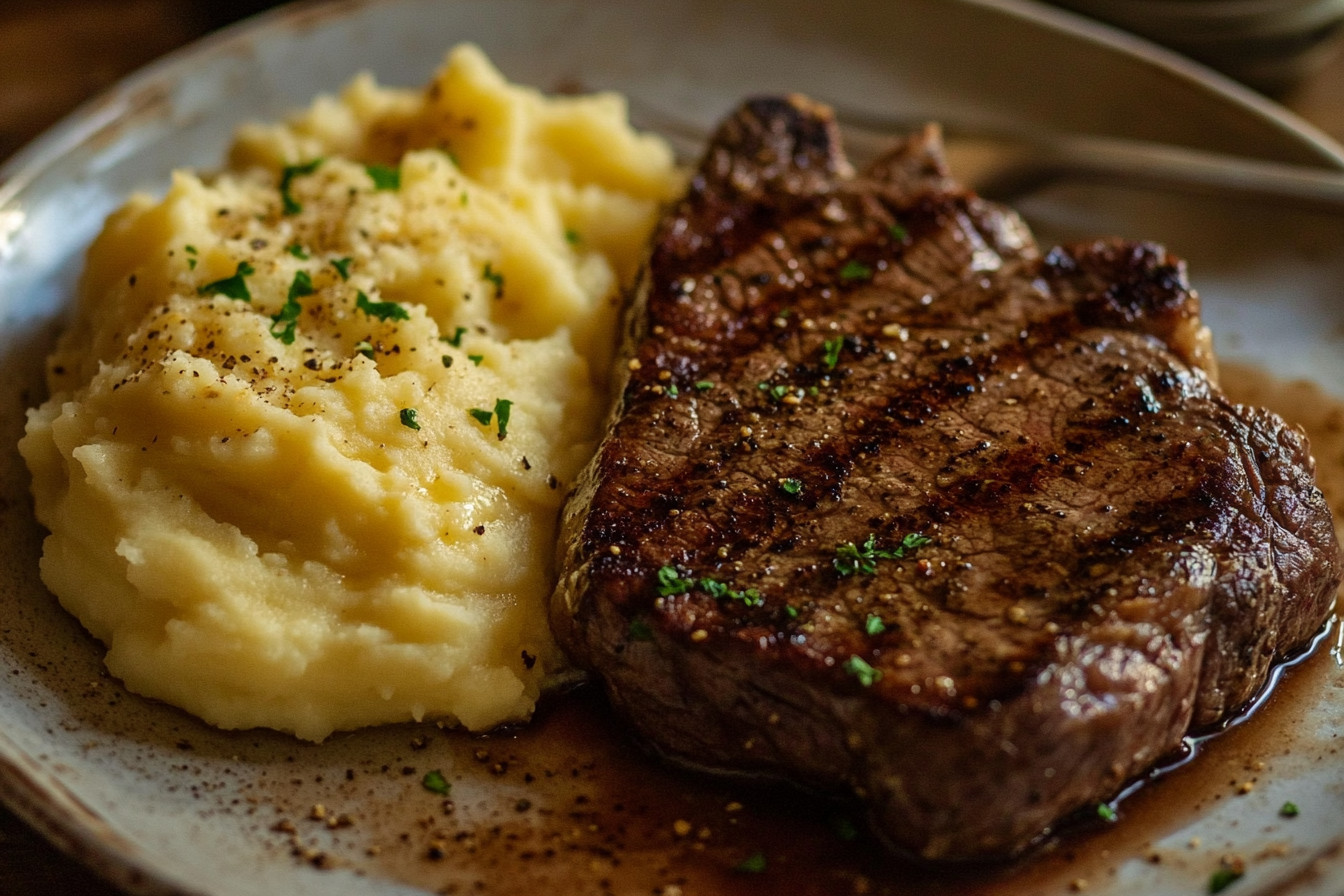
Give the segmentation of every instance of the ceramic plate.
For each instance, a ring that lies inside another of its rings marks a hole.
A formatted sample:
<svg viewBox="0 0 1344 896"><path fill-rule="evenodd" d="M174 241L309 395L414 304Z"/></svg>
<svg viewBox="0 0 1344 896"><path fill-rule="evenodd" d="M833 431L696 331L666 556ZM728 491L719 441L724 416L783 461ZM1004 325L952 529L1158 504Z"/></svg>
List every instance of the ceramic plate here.
<svg viewBox="0 0 1344 896"><path fill-rule="evenodd" d="M707 125L747 93L798 90L864 113L1059 127L1344 169L1341 149L1261 99L1143 44L1061 13L1007 0L876 0L830 5L797 0L634 2L627 0L391 0L291 7L215 36L134 76L20 153L0 174L0 765L0 796L36 828L122 888L140 894L383 896L406 893L679 893L1203 892L1224 855L1246 863L1235 893L1337 893L1344 889L1344 767L1335 733L1344 730L1344 675L1334 641L1291 672L1257 716L1216 739L1193 761L1121 802L1118 823L1082 825L1018 864L929 873L882 857L837 808L766 788L705 783L663 769L643 756L590 693L554 701L528 729L481 739L410 724L340 735L317 747L268 732L221 732L127 692L101 671L99 646L54 605L35 572L42 534L31 520L26 474L14 448L26 407L41 399L41 363L89 242L104 217L131 189L162 189L173 166L214 167L233 128L244 119L275 118L368 68L385 84L421 85L453 42L477 41L511 79L543 87L621 88L645 107ZM1338 391L1343 380L1344 218L1222 199L1176 200L1134 189L1061 184L1027 198L1022 206L1046 240L1110 233L1163 240L1189 259L1224 357L1255 363L1278 377L1307 376ZM420 786L427 771L440 770L453 785L450 803ZM766 861L760 874L733 870L756 853ZM1296 819L1278 815L1287 800L1300 806Z"/></svg>

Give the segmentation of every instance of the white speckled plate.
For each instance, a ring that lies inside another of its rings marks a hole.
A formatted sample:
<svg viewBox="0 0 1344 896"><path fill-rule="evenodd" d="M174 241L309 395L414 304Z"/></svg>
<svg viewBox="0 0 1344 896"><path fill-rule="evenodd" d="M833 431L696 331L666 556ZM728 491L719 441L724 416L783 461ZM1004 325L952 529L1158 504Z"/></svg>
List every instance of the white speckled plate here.
<svg viewBox="0 0 1344 896"><path fill-rule="evenodd" d="M247 118L274 118L367 67L385 83L419 85L454 41L479 42L510 78L540 86L614 87L686 119L709 123L747 93L794 89L865 111L1057 126L1344 169L1344 151L1266 102L1166 54L1061 13L1015 0L893 0L824 4L801 0L634 2L627 0L357 0L284 9L217 36L141 72L31 145L0 172L0 698L0 797L62 847L129 892L146 894L380 896L413 892L718 893L1063 893L1200 893L1225 854L1242 856L1247 869L1234 894L1344 893L1344 676L1336 640L1292 673L1257 717L1222 736L1190 764L1123 802L1118 824L1075 832L1022 863L934 876L877 857L870 844L836 837L831 808L757 789L703 784L663 770L636 753L590 695L556 701L528 732L477 740L419 725L341 735L318 747L266 732L217 732L170 708L129 695L101 671L99 647L57 608L36 575L41 533L31 520L26 473L14 448L26 407L41 398L41 359L79 270L81 252L107 213L133 188L161 188L173 166L215 166L234 125ZM1313 215L1226 200L1174 200L1138 191L1064 185L1030 198L1023 207L1046 238L1112 233L1161 239L1188 258L1224 356L1257 363L1279 376L1311 376L1339 396L1344 388L1344 216ZM453 785L451 808L419 784L430 769L441 769ZM734 873L733 865L759 851L768 862L764 874ZM1301 810L1295 819L1277 813L1291 799Z"/></svg>

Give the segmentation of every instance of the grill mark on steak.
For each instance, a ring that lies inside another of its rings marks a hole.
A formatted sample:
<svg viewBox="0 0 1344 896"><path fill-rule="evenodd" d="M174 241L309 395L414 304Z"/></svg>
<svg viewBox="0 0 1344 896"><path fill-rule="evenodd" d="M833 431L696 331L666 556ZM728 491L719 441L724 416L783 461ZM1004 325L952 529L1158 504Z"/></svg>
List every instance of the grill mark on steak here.
<svg viewBox="0 0 1344 896"><path fill-rule="evenodd" d="M948 175L933 131L907 139L862 173L850 169L827 111L799 98L748 103L717 132L684 200L663 221L627 322L625 379L610 431L566 506L552 627L575 661L601 676L614 705L655 748L675 761L719 771L768 774L860 796L879 835L896 847L941 860L1017 853L1072 810L1104 799L1171 750L1191 726L1213 725L1256 695L1274 661L1306 644L1328 614L1340 576L1339 550L1303 437L1269 412L1232 405L1212 383L1213 361L1181 263L1158 246L1109 240L1041 253L1016 215L963 190ZM873 559L870 575L837 566L837 548L893 550L912 532L932 539L905 555Z"/></svg>

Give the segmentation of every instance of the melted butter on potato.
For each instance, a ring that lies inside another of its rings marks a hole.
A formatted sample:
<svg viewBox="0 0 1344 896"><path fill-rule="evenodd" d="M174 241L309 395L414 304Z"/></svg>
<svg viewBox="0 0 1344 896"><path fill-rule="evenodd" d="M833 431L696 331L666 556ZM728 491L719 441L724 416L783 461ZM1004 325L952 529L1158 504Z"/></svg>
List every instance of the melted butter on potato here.
<svg viewBox="0 0 1344 896"><path fill-rule="evenodd" d="M527 718L544 688L567 671L546 624L556 515L566 489L593 447L604 406L620 291L632 280L660 206L683 185L666 145L629 129L622 100L612 95L549 98L506 82L475 47L457 47L425 91L388 89L364 76L285 123L240 130L225 172L208 180L178 172L162 200L138 195L112 216L90 250L73 318L49 363L50 400L31 412L21 450L30 468L38 518L48 529L41 572L50 589L107 648L106 666L134 691L178 705L223 728L273 727L316 741L341 728L435 717L476 730Z"/></svg>

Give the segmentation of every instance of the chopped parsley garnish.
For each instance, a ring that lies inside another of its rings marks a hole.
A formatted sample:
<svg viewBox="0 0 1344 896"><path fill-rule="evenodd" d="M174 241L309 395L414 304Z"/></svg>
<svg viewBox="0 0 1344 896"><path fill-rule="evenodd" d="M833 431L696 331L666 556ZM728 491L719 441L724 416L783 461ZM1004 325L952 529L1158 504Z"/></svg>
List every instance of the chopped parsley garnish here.
<svg viewBox="0 0 1344 896"><path fill-rule="evenodd" d="M577 245L581 242L581 238L577 230L570 228L565 230L565 234L564 234L566 242L571 245Z"/></svg>
<svg viewBox="0 0 1344 896"><path fill-rule="evenodd" d="M659 596L669 596L689 592L694 586L694 580L683 578L678 570L673 566L662 566L657 573Z"/></svg>
<svg viewBox="0 0 1344 896"><path fill-rule="evenodd" d="M357 292L356 303L356 308L369 316L383 321L392 320L407 320L410 316L408 311L399 303L388 301L373 302L362 290Z"/></svg>
<svg viewBox="0 0 1344 896"><path fill-rule="evenodd" d="M1218 894L1244 876L1245 870L1244 863L1237 858L1230 861L1225 861L1210 877L1207 891L1211 894Z"/></svg>
<svg viewBox="0 0 1344 896"><path fill-rule="evenodd" d="M283 344L292 344L295 338L297 322L302 309L298 299L313 294L314 290L310 275L305 271L300 270L295 273L288 292L287 300L278 313L272 316L271 334L280 339Z"/></svg>
<svg viewBox="0 0 1344 896"><path fill-rule="evenodd" d="M675 566L662 566L657 573L658 591L661 597L687 593L696 588L704 591L716 600L728 599L739 602L749 607L761 606L765 600L756 589L737 590L718 580L708 577L695 578L685 577Z"/></svg>
<svg viewBox="0 0 1344 896"><path fill-rule="evenodd" d="M843 347L844 339L840 335L826 340L823 344L823 366L828 371L834 370L838 362L840 353Z"/></svg>
<svg viewBox="0 0 1344 896"><path fill-rule="evenodd" d="M484 359L484 356L480 354L468 354L468 359L476 366L480 366Z"/></svg>
<svg viewBox="0 0 1344 896"><path fill-rule="evenodd" d="M1114 822L1118 819L1118 814L1112 806L1104 802L1098 804L1096 808L1096 814L1101 820L1109 823Z"/></svg>
<svg viewBox="0 0 1344 896"><path fill-rule="evenodd" d="M462 336L466 333L468 328L464 326L457 326L451 336L441 336L440 339L455 347L460 347Z"/></svg>
<svg viewBox="0 0 1344 896"><path fill-rule="evenodd" d="M400 421L403 426L417 431L421 429L421 425L418 419L418 411L414 408L404 408L400 410Z"/></svg>
<svg viewBox="0 0 1344 896"><path fill-rule="evenodd" d="M507 427L509 422L513 401L501 398L496 400L494 407L494 413L497 424L498 432L498 438L501 440L505 438L507 434Z"/></svg>
<svg viewBox="0 0 1344 896"><path fill-rule="evenodd" d="M357 354L361 354L370 359L374 359L374 349L372 344L366 340L362 340L355 345L355 350Z"/></svg>
<svg viewBox="0 0 1344 896"><path fill-rule="evenodd" d="M795 478L783 478L779 480L779 487L785 494L796 497L801 494L803 487L803 483L799 480Z"/></svg>
<svg viewBox="0 0 1344 896"><path fill-rule="evenodd" d="M400 172L399 168L376 164L365 165L365 170L373 182L374 189L378 191L397 191L400 187Z"/></svg>
<svg viewBox="0 0 1344 896"><path fill-rule="evenodd" d="M190 270L194 270L197 264L198 249L193 245L187 244L184 248L185 253L189 256L187 261L188 269Z"/></svg>
<svg viewBox="0 0 1344 896"><path fill-rule="evenodd" d="M1290 818L1297 817L1300 812L1299 808L1294 802L1288 801L1283 804L1279 810L1279 815L1286 818Z"/></svg>
<svg viewBox="0 0 1344 896"><path fill-rule="evenodd" d="M678 398L680 393L679 388L674 384L668 384L665 388L665 394L672 398Z"/></svg>
<svg viewBox="0 0 1344 896"><path fill-rule="evenodd" d="M504 286L504 275L500 272L494 269L490 261L486 261L483 267L481 277L492 285L494 289L494 298L498 299L502 297Z"/></svg>
<svg viewBox="0 0 1344 896"><path fill-rule="evenodd" d="M344 280L348 280L350 275L350 266L353 260L350 256L337 259L332 259L330 263L336 270L339 276Z"/></svg>
<svg viewBox="0 0 1344 896"><path fill-rule="evenodd" d="M787 384L778 384L772 385L767 382L763 381L756 384L759 390L765 392L772 402L780 402L790 391L791 387Z"/></svg>
<svg viewBox="0 0 1344 896"><path fill-rule="evenodd" d="M864 625L864 630L867 635L874 636L882 633L886 630L886 626L882 619L875 614L870 614L865 618Z"/></svg>
<svg viewBox="0 0 1344 896"><path fill-rule="evenodd" d="M304 163L286 166L282 170L279 185L279 189L281 196L283 214L287 216L297 214L302 211L302 206L291 194L292 181L297 177L313 173L324 160L319 157Z"/></svg>
<svg viewBox="0 0 1344 896"><path fill-rule="evenodd" d="M724 583L708 577L703 577L697 581L698 586L716 600L725 598L741 602L747 606L759 606L764 600L756 589L748 589L741 591L733 589Z"/></svg>
<svg viewBox="0 0 1344 896"><path fill-rule="evenodd" d="M855 677L863 687L869 687L882 678L882 671L873 667L866 661L856 655L852 655L843 665L843 670Z"/></svg>
<svg viewBox="0 0 1344 896"><path fill-rule="evenodd" d="M308 260L310 256L306 249L300 244L296 242L289 245L284 250L292 256L300 260Z"/></svg>
<svg viewBox="0 0 1344 896"><path fill-rule="evenodd" d="M872 267L855 259L850 259L840 268L839 277L843 284L858 281L865 281L871 279L874 273Z"/></svg>
<svg viewBox="0 0 1344 896"><path fill-rule="evenodd" d="M636 618L630 622L628 630L628 636L631 641L649 641L653 639L653 632L647 621L641 618Z"/></svg>
<svg viewBox="0 0 1344 896"><path fill-rule="evenodd" d="M467 413L483 426L489 426L493 419L493 412L491 411L479 408L470 408Z"/></svg>
<svg viewBox="0 0 1344 896"><path fill-rule="evenodd" d="M908 237L908 231L900 222L895 222L888 227L888 234L896 241L904 242Z"/></svg>
<svg viewBox="0 0 1344 896"><path fill-rule="evenodd" d="M712 381L702 380L694 383L694 388L698 391L707 391L712 389L716 386Z"/></svg>
<svg viewBox="0 0 1344 896"><path fill-rule="evenodd" d="M204 285L198 288L198 294L203 296L217 294L235 300L251 302L251 294L244 278L256 272L249 262L243 261L238 263L234 275Z"/></svg>
<svg viewBox="0 0 1344 896"><path fill-rule="evenodd" d="M918 533L910 533L905 536L895 549L881 549L876 546L876 536L871 533L861 546L857 546L851 541L837 547L833 565L837 572L842 576L848 576L857 573L871 575L876 572L876 561L880 559L900 559L916 549L930 543L931 539Z"/></svg>
<svg viewBox="0 0 1344 896"><path fill-rule="evenodd" d="M767 860L763 853L757 852L749 856L734 866L734 870L740 873L757 874L763 873L766 869L767 865Z"/></svg>
<svg viewBox="0 0 1344 896"><path fill-rule="evenodd" d="M422 779L422 786L427 790L436 794L443 795L447 795L452 787L440 770L432 770L424 775Z"/></svg>

